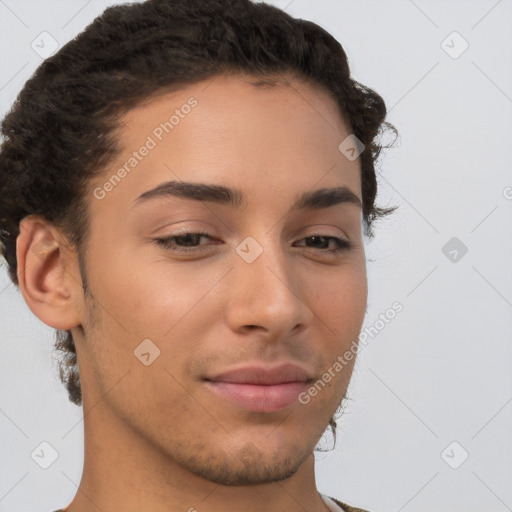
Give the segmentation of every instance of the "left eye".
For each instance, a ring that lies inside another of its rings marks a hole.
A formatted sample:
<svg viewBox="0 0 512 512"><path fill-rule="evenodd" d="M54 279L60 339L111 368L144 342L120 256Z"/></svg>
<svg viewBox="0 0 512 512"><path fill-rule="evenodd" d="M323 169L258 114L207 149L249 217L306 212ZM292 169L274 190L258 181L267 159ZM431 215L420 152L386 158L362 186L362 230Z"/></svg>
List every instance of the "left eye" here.
<svg viewBox="0 0 512 512"><path fill-rule="evenodd" d="M347 240L341 239L337 237L318 235L313 235L302 239L305 240L309 240L313 241L313 243L321 241L324 243L319 244L324 247L313 247L324 251L330 253L336 253L344 251L347 251L352 248L352 244ZM331 249L327 249L326 245L328 246L331 241L335 241L335 247Z"/></svg>
<svg viewBox="0 0 512 512"><path fill-rule="evenodd" d="M199 243L202 238L212 239L212 237L206 233L194 233L185 233L168 237L155 239L156 243L171 251L184 252L191 252L205 250L201 248ZM350 250L353 244L347 240L341 239L337 237L318 235L312 235L299 241L311 241L314 246L306 245L307 248L317 249L325 253L337 253ZM331 241L335 243L334 248L328 248Z"/></svg>

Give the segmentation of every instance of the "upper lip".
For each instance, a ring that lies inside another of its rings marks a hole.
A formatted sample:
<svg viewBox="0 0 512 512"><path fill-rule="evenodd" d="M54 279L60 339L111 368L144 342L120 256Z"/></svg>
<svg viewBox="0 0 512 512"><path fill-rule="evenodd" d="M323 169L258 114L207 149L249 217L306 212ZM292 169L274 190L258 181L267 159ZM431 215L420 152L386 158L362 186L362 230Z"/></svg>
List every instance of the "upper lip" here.
<svg viewBox="0 0 512 512"><path fill-rule="evenodd" d="M245 384L266 385L273 385L282 384L290 382L307 382L312 380L307 372L301 367L293 363L285 363L275 367L269 367L254 365L236 368L221 373L211 377L207 377L206 380L211 381Z"/></svg>

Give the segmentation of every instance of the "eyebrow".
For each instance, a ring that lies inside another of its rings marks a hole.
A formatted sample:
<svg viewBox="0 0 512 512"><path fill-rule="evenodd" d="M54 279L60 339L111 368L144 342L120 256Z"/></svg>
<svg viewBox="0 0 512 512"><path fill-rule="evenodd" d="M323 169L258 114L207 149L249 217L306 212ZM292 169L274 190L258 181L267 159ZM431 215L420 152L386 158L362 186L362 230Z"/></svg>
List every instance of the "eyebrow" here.
<svg viewBox="0 0 512 512"><path fill-rule="evenodd" d="M207 201L240 209L244 204L244 196L241 190L224 186L194 182L172 181L167 181L150 190L146 191L135 199L134 203L138 205L151 199L170 196L201 201ZM332 188L324 188L303 193L292 206L292 210L310 209L315 210L326 208L340 204L347 203L362 207L360 199L348 188L343 186Z"/></svg>

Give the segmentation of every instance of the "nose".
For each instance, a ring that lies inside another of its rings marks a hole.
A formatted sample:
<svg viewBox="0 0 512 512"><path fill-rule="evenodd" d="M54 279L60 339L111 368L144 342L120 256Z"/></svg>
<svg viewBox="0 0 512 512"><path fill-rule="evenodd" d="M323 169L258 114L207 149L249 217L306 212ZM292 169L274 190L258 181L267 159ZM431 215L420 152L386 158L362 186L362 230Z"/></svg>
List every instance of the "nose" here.
<svg viewBox="0 0 512 512"><path fill-rule="evenodd" d="M251 262L238 254L234 253L234 268L230 273L229 298L226 310L227 321L233 331L240 333L259 331L270 341L282 339L294 333L304 329L311 323L313 313L306 302L305 291L301 285L299 276L293 272L292 262L278 242L260 244L263 250L255 260Z"/></svg>

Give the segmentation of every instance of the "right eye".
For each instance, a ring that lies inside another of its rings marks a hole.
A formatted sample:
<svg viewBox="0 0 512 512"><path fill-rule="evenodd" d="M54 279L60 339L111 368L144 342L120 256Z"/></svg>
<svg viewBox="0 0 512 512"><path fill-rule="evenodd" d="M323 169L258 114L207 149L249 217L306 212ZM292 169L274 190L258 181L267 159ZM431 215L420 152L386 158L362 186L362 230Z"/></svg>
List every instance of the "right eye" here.
<svg viewBox="0 0 512 512"><path fill-rule="evenodd" d="M186 232L171 236L160 238L156 238L154 241L159 245L168 250L179 252L196 252L205 250L198 245L201 238L206 238L213 239L209 234L201 232Z"/></svg>

